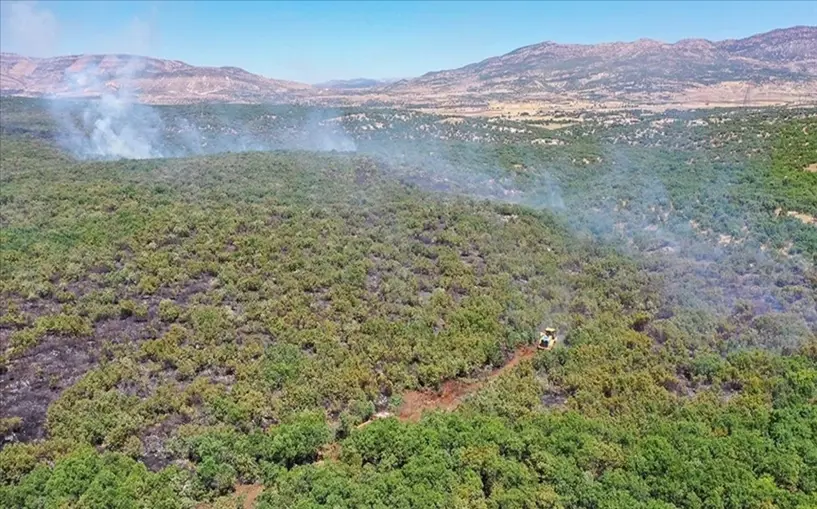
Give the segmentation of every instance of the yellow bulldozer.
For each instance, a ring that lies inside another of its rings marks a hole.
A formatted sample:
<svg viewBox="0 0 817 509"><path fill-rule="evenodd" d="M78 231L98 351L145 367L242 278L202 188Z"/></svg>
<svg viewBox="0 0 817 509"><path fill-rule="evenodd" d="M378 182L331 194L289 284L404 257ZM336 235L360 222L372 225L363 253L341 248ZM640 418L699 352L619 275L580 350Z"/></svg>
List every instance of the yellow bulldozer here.
<svg viewBox="0 0 817 509"><path fill-rule="evenodd" d="M544 350L551 350L557 341L556 330L557 329L549 327L545 328L539 332L539 337L537 343L537 349Z"/></svg>

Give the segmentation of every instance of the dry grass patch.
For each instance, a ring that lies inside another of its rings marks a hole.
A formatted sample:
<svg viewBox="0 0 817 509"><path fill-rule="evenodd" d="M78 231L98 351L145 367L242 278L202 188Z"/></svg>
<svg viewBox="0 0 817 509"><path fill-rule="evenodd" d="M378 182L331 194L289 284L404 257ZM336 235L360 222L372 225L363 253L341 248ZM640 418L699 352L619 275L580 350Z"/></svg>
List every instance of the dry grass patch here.
<svg viewBox="0 0 817 509"><path fill-rule="evenodd" d="M788 211L787 215L795 218L806 224L817 225L817 217L804 213L793 211Z"/></svg>

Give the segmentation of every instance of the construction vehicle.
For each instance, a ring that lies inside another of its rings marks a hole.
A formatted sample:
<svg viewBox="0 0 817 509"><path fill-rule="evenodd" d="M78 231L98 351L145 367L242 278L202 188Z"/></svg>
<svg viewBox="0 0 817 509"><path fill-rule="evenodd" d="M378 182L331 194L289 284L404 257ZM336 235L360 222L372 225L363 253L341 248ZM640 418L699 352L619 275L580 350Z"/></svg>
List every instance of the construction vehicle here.
<svg viewBox="0 0 817 509"><path fill-rule="evenodd" d="M552 349L555 344L557 340L556 333L556 329L548 327L539 332L539 338L537 344L537 349L544 350L548 350Z"/></svg>

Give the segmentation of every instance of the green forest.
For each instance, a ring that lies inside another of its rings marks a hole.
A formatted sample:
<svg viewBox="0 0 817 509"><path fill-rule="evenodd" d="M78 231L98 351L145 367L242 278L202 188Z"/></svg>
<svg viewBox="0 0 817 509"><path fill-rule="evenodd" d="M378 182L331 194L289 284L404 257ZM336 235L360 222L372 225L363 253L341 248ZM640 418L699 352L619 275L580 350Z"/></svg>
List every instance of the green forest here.
<svg viewBox="0 0 817 509"><path fill-rule="evenodd" d="M552 131L509 121L523 131L481 140L485 127L473 118L430 135L427 116L383 109L322 112L320 119L336 118L356 151L319 150L289 142L311 110L238 106L162 107L160 114L218 128L217 122L250 130L268 149L133 160L79 159L65 149L42 101L1 99L0 170L0 506L27 508L245 508L247 486L258 487L252 505L259 508L797 508L817 508L817 171L817 111L781 109L666 112L667 128L654 128L658 116L645 115L637 125L587 129L568 126ZM448 408L431 408L418 419L401 418L409 394L439 395L450 382L475 383L479 387ZM547 352L530 349L543 326L557 327L560 341ZM488 375L523 351L536 352L495 376ZM361 114L381 123L381 131L359 130ZM557 146L530 142L543 136L561 140Z"/></svg>

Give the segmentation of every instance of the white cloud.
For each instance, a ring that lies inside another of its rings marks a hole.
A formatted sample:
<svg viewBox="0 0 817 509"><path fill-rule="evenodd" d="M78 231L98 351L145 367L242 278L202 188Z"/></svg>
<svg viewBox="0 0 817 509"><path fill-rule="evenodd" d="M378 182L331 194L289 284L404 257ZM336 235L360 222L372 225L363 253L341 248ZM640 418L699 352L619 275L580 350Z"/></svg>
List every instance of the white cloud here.
<svg viewBox="0 0 817 509"><path fill-rule="evenodd" d="M2 38L0 43L3 51L19 53L28 56L40 57L53 55L56 50L59 36L59 24L57 18L51 10L41 6L35 1L16 1L14 2L3 2L3 8L0 14L0 23Z"/></svg>

